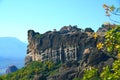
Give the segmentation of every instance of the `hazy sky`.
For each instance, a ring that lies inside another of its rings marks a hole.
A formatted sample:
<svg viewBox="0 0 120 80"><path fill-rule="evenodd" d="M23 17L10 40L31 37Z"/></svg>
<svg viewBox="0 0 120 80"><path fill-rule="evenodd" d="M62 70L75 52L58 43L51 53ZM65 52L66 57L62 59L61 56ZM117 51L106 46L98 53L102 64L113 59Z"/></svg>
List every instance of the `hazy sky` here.
<svg viewBox="0 0 120 80"><path fill-rule="evenodd" d="M111 5L113 4L118 6L120 2L120 0L0 0L0 37L16 37L23 41L27 41L27 31L30 29L32 29L41 33L43 33L49 30L53 30L54 28L58 30L63 26L68 25L78 25L80 28L91 27L95 30L97 30L101 25L103 23L110 20L105 16L105 14L104 10L102 6L105 3Z"/></svg>

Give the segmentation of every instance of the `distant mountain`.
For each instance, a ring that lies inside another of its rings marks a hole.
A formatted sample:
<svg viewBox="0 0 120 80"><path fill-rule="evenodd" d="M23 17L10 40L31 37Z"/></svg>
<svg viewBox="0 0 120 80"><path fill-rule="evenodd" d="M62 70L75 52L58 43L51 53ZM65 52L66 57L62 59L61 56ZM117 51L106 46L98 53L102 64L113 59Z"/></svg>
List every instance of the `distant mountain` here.
<svg viewBox="0 0 120 80"><path fill-rule="evenodd" d="M7 67L9 68L6 69L6 74L9 74L18 70L18 69L15 65L11 65Z"/></svg>
<svg viewBox="0 0 120 80"><path fill-rule="evenodd" d="M12 37L0 37L0 56L4 58L10 58L10 57L14 59L15 58L20 58L20 59L25 57L27 46L27 44L23 42L16 38Z"/></svg>
<svg viewBox="0 0 120 80"><path fill-rule="evenodd" d="M0 74L4 74L6 70L7 67L12 64L18 66L16 67L20 68L24 66L24 59L26 54L27 44L28 43L23 42L16 38L12 37L0 37Z"/></svg>

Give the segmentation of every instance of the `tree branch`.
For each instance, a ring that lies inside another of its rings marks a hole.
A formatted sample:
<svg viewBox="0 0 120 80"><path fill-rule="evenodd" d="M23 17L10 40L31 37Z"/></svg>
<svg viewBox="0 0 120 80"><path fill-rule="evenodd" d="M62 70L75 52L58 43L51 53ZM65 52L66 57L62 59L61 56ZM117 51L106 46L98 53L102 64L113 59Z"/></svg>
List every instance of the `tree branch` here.
<svg viewBox="0 0 120 80"><path fill-rule="evenodd" d="M114 15L120 16L120 13L112 12L110 12Z"/></svg>
<svg viewBox="0 0 120 80"><path fill-rule="evenodd" d="M120 22L115 20L111 19L109 15L109 19L114 22L117 23L119 23L120 25Z"/></svg>

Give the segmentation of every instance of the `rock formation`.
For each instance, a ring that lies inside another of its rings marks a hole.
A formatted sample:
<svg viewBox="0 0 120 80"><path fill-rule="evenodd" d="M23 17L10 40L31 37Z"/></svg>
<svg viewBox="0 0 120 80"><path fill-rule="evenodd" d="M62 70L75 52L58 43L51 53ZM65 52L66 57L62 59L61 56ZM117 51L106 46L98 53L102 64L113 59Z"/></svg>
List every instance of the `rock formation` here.
<svg viewBox="0 0 120 80"><path fill-rule="evenodd" d="M10 65L6 70L6 74L7 74L17 71L19 69L14 65Z"/></svg>
<svg viewBox="0 0 120 80"><path fill-rule="evenodd" d="M93 37L93 32L94 32L93 30L88 28L84 33L82 30L83 29L80 29L75 26L71 27L72 26L67 26L63 27L60 31L52 32L50 31L43 34L41 34L37 33L32 30L29 30L28 33L28 40L29 44L28 46L26 60L26 64L30 62L31 61L35 61L39 60L42 61L51 60L55 62L59 62L59 61L64 63L64 62L73 60L77 60L77 61L81 60L82 56L83 53L86 48L92 47L96 47L97 39L96 41ZM88 29L88 33L87 31Z"/></svg>
<svg viewBox="0 0 120 80"><path fill-rule="evenodd" d="M49 31L43 34L41 34L32 30L29 30L28 33L28 42L27 55L25 60L26 64L32 61L38 61L38 60L42 61L51 60L54 62L60 62L58 61L65 63L63 62L74 60L80 61L82 58L83 53L88 53L89 51L86 49L96 48L97 43L103 41L105 30L106 32L109 28L105 25L100 28L99 29L96 33L99 37L95 39L93 35L94 35L94 31L90 28L87 28L84 30L77 28L77 26L73 26L69 25L71 26L65 26L58 31ZM87 52L85 51L87 50Z"/></svg>
<svg viewBox="0 0 120 80"><path fill-rule="evenodd" d="M63 67L61 67L59 73L51 76L47 76L47 80L71 80L76 77L82 77L83 71L85 68L89 68L89 66L93 66L99 69L99 72L101 72L101 70L104 66L109 65L110 67L114 60L113 58L107 55L108 53L103 50L105 49L99 50L98 50L96 46L98 42L103 42L104 40L105 33L106 31L111 29L111 26L109 25L102 25L102 27L97 30L99 31L95 32L90 28L86 28L85 30L78 28L76 27L78 26L74 26L68 25L70 26L65 26L58 31L54 30L55 31L49 31L43 34L41 34L32 30L29 30L28 33L28 42L27 55L25 59L25 63L26 65L30 63L32 61L41 61L43 62L49 60L53 61L54 63L59 62L61 62L67 66L67 70ZM94 37L94 34L97 34L97 37ZM113 24L112 27L114 26ZM38 75L37 78L39 77ZM71 65L73 66L70 66Z"/></svg>

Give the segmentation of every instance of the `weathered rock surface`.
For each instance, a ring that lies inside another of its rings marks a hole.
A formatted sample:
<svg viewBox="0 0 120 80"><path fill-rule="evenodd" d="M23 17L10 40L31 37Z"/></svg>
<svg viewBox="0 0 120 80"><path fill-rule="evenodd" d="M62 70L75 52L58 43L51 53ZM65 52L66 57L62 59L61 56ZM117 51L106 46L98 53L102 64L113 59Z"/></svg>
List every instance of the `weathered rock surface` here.
<svg viewBox="0 0 120 80"><path fill-rule="evenodd" d="M45 76L41 74L37 75L34 75L34 79L32 80L47 80Z"/></svg>
<svg viewBox="0 0 120 80"><path fill-rule="evenodd" d="M100 42L104 41L105 32L110 29L111 29L110 25L102 25L102 27L98 29L99 30L95 33L99 36L96 38L94 38L94 30L90 29L92 28L87 28L84 30L77 28L77 26L65 26L58 31L54 30L55 31L49 31L43 34L41 34L32 30L29 30L28 33L28 42L29 42L27 50L27 55L25 60L26 64L25 62L26 65L30 63L32 61L43 61L50 60L56 63L57 62L61 62L65 65L63 66L65 67L61 66L58 73L54 75L49 76L45 79L50 80L71 80L76 77L82 77L84 68L85 69L90 67L88 66L93 66L99 69L99 73L101 71L103 67L107 65L111 66L114 60L112 57L108 56L104 49L102 50L98 50L96 47L97 43ZM34 79L41 78L41 76L37 77Z"/></svg>
<svg viewBox="0 0 120 80"><path fill-rule="evenodd" d="M48 32L44 34L40 34L33 31L34 30L29 30L28 33L28 41L29 43L27 51L26 63L29 63L27 62L31 61L31 57L33 62L38 60L42 61L51 60L55 62L59 62L59 61L64 63L64 62L72 60L77 60L77 61L81 60L84 49L91 47L96 47L97 40L94 39L92 35L94 34L91 33L91 29L87 31L90 31L88 36L88 32L82 32L80 28L74 27L69 26L67 27L63 27L60 31L56 32ZM38 35L39 37L39 38L37 37Z"/></svg>
<svg viewBox="0 0 120 80"><path fill-rule="evenodd" d="M59 72L57 74L48 76L47 79L48 80L71 80L77 75L78 69L78 65L79 65L77 61L69 61L65 63L59 68Z"/></svg>

